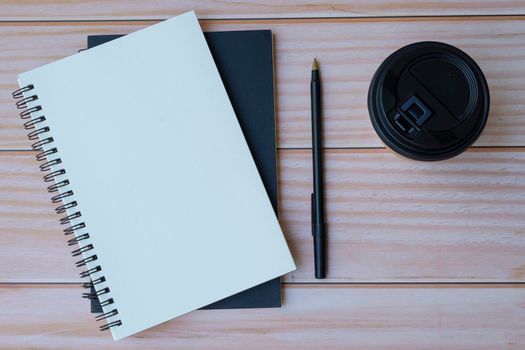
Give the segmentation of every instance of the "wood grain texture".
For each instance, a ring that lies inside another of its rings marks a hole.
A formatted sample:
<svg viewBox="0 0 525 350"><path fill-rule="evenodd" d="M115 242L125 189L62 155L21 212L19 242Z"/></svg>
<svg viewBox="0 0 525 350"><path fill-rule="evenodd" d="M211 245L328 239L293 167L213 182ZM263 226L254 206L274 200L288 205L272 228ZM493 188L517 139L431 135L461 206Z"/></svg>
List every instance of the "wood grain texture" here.
<svg viewBox="0 0 525 350"><path fill-rule="evenodd" d="M525 172L525 152L469 152L449 161L434 163L411 161L399 158L384 150L362 151L334 150L326 153L326 197L329 247L328 272L331 281L404 281L408 282L427 281L525 281L525 201L523 197ZM311 281L313 254L310 223L311 163L310 152L298 151L280 152L281 218L299 268L287 276L286 281Z"/></svg>
<svg viewBox="0 0 525 350"><path fill-rule="evenodd" d="M107 332L99 332L93 315L89 314L86 300L80 298L81 290L78 286L45 286L0 285L0 305L9 305L0 312L0 349L137 349L322 349L404 349L478 349L482 350L505 349L523 349L525 345L525 290L522 286L471 288L459 286L437 289L433 287L373 286L366 287L341 285L328 288L321 286L284 286L284 303L282 309L208 310L196 311L115 343Z"/></svg>
<svg viewBox="0 0 525 350"><path fill-rule="evenodd" d="M525 8L523 1L509 0L491 1L487 0L467 1L444 0L440 2L420 0L411 1L399 0L390 1L384 0L364 0L342 1L318 0L314 1L300 0L281 1L277 0L239 0L180 0L176 1L162 0L151 1L129 0L83 0L71 2L56 0L3 0L0 20L78 20L95 19L99 20L126 19L163 19L194 9L201 18L256 18L345 17L396 16L478 15L524 14Z"/></svg>
<svg viewBox="0 0 525 350"><path fill-rule="evenodd" d="M50 195L47 191L33 153L28 152L24 154L8 152L0 152L0 248L2 260L0 267L0 281L50 282L80 281L78 275L79 271L74 267L74 260L69 253L72 249L68 249L66 242L67 240L58 221L60 217L55 213L50 201Z"/></svg>
<svg viewBox="0 0 525 350"><path fill-rule="evenodd" d="M403 160L384 150L362 151L328 151L326 161L327 200L329 243L329 278L324 282L525 282L525 201L523 197L525 172L525 152L468 152L453 160L439 163L426 163ZM0 205L0 256L6 257L6 263L0 264L0 282L74 282L80 280L59 226L35 160L31 152L2 152L0 156L0 191L3 195ZM280 219L298 269L285 277L287 282L314 282L312 267L312 244L310 228L311 157L308 151L280 150L279 155L280 196Z"/></svg>
<svg viewBox="0 0 525 350"><path fill-rule="evenodd" d="M225 30L272 29L275 35L278 144L282 148L310 147L309 80L311 61L314 56L320 60L324 85L325 147L377 147L382 145L370 124L366 103L369 81L380 63L392 51L411 42L425 40L437 40L457 45L477 60L487 77L491 91L491 112L487 126L476 146L525 146L525 99L525 66L522 61L525 54L525 17L484 18L390 19L282 20L236 21L202 21L203 29L212 31ZM154 22L91 22L87 23L35 23L0 24L0 109L0 149L23 149L28 147L10 95L16 84L17 74L74 53L85 45L87 34L127 33L144 27Z"/></svg>

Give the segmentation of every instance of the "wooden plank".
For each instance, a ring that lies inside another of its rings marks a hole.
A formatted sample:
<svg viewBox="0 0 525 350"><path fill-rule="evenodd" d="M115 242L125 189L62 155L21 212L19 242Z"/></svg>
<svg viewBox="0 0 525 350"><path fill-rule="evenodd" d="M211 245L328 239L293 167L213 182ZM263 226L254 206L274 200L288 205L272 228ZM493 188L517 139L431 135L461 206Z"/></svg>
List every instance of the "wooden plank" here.
<svg viewBox="0 0 525 350"><path fill-rule="evenodd" d="M422 0L412 1L397 0L393 1L379 0L357 1L339 1L319 0L315 1L295 0L282 1L274 0L268 0L263 2L256 0L245 0L241 2L233 0L218 1L210 0L180 0L176 2L165 0L147 2L136 0L107 0L102 3L95 0L85 0L68 3L56 0L27 0L23 1L9 0L4 0L2 4L2 11L0 15L0 20L79 20L94 19L98 20L123 19L165 19L179 14L186 11L195 10L200 18L286 18L309 17L359 17L382 16L427 16L450 15L487 15L520 14L525 13L525 7L522 1L513 0L489 1L485 0L477 1L461 1L447 0L436 2L431 2Z"/></svg>
<svg viewBox="0 0 525 350"><path fill-rule="evenodd" d="M75 261L69 253L72 249L68 249L66 239L58 222L59 217L54 211L50 201L50 194L46 191L42 175L33 154L28 152L24 154L1 152L0 157L0 191L1 195L0 206L0 249L3 262L0 266L0 281L26 281L37 282L54 281L58 282L71 281L80 281L78 275L79 271L73 266Z"/></svg>
<svg viewBox="0 0 525 350"><path fill-rule="evenodd" d="M525 282L525 199L522 194L525 189L525 152L478 151L466 153L451 161L432 163L415 162L401 159L384 150L360 151L341 150L327 152L327 202L329 237L329 282ZM80 281L65 242L35 161L29 152L2 152L0 156L0 192L3 196L0 206L0 255L8 262L0 265L0 282L49 282ZM306 151L282 150L279 154L280 200L280 219L298 269L284 278L288 282L313 282L309 195L311 190L310 152Z"/></svg>
<svg viewBox="0 0 525 350"><path fill-rule="evenodd" d="M201 349L205 348L218 349L316 349L327 348L350 349L487 349L521 349L525 347L525 290L522 285L473 287L459 286L443 288L412 286L284 286L284 305L281 309L203 310L193 312L116 343L107 332L99 332L86 300L80 298L81 289L77 286L51 285L0 285L0 305L5 305L0 316L0 343L3 349L109 349L125 347L131 349Z"/></svg>
<svg viewBox="0 0 525 350"><path fill-rule="evenodd" d="M443 41L459 46L477 60L487 76L491 91L491 114L486 128L477 146L525 146L525 102L523 98L525 91L525 66L522 61L525 53L525 17L501 18L383 19L354 20L350 19L319 20L203 21L203 29L212 31L223 30L271 29L275 32L278 135L279 146L283 148L310 147L309 86L309 70L314 56L320 60L324 79L325 138L327 147L377 147L381 144L369 121L366 100L369 81L381 61L395 49L414 41L429 40ZM0 127L0 149L20 149L28 147L9 93L16 87L17 74L74 53L84 46L87 34L127 33L144 27L154 22L91 22L87 23L25 23L0 25Z"/></svg>
<svg viewBox="0 0 525 350"><path fill-rule="evenodd" d="M329 240L329 271L330 281L492 281L523 281L525 277L525 216L525 202L523 198L525 169L525 152L468 152L453 160L434 163L409 161L398 157L385 150L359 151L329 151L326 155L327 209ZM308 151L282 151L280 155L281 218L299 268L287 276L286 281L311 281L313 274L313 251L310 230L311 157Z"/></svg>

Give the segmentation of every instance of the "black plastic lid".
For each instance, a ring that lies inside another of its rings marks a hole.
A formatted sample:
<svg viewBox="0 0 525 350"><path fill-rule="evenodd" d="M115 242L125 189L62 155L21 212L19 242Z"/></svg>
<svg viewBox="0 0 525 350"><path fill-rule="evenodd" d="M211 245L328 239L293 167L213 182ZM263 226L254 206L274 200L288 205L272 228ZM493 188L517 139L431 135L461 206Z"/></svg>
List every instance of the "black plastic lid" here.
<svg viewBox="0 0 525 350"><path fill-rule="evenodd" d="M485 126L489 109L489 93L486 79L477 64L464 52L450 45L437 42L419 42L404 47L391 54L379 67L371 82L368 95L368 107L373 127L386 145L397 153L412 159L429 161L446 159L458 155L471 145L479 136Z"/></svg>

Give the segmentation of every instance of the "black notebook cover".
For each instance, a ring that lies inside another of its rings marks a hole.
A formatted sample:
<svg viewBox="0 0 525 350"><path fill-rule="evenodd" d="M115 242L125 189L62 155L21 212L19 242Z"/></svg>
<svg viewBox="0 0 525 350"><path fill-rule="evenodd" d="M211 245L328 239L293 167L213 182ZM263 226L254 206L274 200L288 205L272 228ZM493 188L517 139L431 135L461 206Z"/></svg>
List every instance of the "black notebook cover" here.
<svg viewBox="0 0 525 350"><path fill-rule="evenodd" d="M273 66L273 52L272 33L268 30L251 31L213 32L205 33L206 39L250 149L276 214L278 206L275 132ZM277 278L224 299L203 308L210 309L250 308L281 307L280 279ZM88 49L115 39L122 35L97 35L88 37ZM102 312L98 299L93 299L91 303L91 312Z"/></svg>

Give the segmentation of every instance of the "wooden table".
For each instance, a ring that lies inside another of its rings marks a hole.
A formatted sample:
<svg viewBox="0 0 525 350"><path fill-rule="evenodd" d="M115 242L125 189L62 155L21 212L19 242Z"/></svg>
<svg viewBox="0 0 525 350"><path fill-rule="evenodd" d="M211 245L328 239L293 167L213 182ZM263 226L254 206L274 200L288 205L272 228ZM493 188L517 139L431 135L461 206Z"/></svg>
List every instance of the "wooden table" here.
<svg viewBox="0 0 525 350"><path fill-rule="evenodd" d="M525 1L395 1L255 0L156 1L84 0L72 3L55 0L3 0L0 8L0 348L95 349L124 348L156 349L251 348L278 349L525 349L525 42ZM109 334L99 332L86 300L81 298L80 282L39 172L9 93L16 88L16 74L69 55L85 46L87 34L129 33L195 7L205 31L271 28L275 34L280 202L280 219L299 269L283 278L283 305L282 309L197 311L114 344ZM459 46L477 61L486 74L491 90L491 111L488 125L474 148L452 160L433 164L402 160L383 148L369 122L366 101L367 86L377 66L390 52L406 44L423 40L438 40ZM329 280L313 280L309 208L311 181L309 94L309 69L314 55L321 63L324 77L329 237Z"/></svg>

